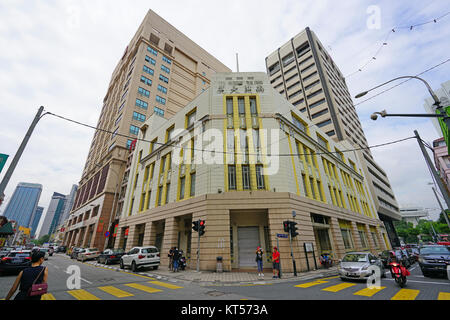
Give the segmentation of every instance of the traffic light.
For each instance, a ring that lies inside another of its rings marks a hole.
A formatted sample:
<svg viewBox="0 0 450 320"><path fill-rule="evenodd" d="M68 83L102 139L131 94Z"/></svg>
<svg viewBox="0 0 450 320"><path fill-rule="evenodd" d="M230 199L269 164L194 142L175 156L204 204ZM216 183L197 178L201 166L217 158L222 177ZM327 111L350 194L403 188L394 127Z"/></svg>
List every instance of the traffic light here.
<svg viewBox="0 0 450 320"><path fill-rule="evenodd" d="M200 237L204 235L205 233L205 222L206 224L205 220L200 220L199 225L200 223L199 230L199 235Z"/></svg>
<svg viewBox="0 0 450 320"><path fill-rule="evenodd" d="M291 235L291 238L295 238L295 237L300 234L297 232L295 232L299 229L296 227L297 223L295 222L290 222L290 226L289 230Z"/></svg>
<svg viewBox="0 0 450 320"><path fill-rule="evenodd" d="M290 221L285 221L283 222L284 232L289 232L290 228Z"/></svg>
<svg viewBox="0 0 450 320"><path fill-rule="evenodd" d="M194 220L192 229L196 232L200 231L199 230L199 221L195 221Z"/></svg>

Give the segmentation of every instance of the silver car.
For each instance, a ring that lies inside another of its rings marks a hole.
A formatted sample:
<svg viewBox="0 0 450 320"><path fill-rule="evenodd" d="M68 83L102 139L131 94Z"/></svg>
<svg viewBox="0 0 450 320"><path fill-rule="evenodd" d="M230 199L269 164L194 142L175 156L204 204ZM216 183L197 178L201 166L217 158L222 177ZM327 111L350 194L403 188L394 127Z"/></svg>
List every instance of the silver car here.
<svg viewBox="0 0 450 320"><path fill-rule="evenodd" d="M378 258L372 254L368 252L350 252L345 255L339 262L338 271L341 279L366 279L370 276L376 272L372 266L379 267L381 275L382 278L386 277L384 267L382 261Z"/></svg>

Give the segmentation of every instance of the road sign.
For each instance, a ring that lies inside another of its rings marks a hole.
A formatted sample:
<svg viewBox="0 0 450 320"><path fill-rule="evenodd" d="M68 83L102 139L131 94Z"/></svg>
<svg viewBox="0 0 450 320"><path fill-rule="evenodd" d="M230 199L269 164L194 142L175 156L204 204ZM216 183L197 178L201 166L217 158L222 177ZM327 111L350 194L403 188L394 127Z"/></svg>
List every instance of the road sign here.
<svg viewBox="0 0 450 320"><path fill-rule="evenodd" d="M286 234L277 234L277 238L286 238L287 240L288 236L287 234Z"/></svg>
<svg viewBox="0 0 450 320"><path fill-rule="evenodd" d="M8 159L9 155L4 154L0 154L0 172L1 172L3 168L6 163L7 159Z"/></svg>
<svg viewBox="0 0 450 320"><path fill-rule="evenodd" d="M107 239L110 235L110 233L108 230L105 234L105 236Z"/></svg>

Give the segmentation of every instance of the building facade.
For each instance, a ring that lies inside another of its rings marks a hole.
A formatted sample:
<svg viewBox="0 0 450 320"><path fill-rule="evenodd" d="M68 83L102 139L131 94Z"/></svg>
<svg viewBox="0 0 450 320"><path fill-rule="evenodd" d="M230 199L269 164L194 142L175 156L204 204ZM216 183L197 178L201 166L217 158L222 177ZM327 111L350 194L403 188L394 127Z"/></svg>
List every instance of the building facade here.
<svg viewBox="0 0 450 320"><path fill-rule="evenodd" d="M347 140L356 148L361 148L360 157L364 158L363 169L370 182L370 187L379 217L385 223L391 243L397 247L400 243L392 222L401 219L397 202L388 178L385 172L375 161L371 153L358 116L350 95L345 79L327 51L316 35L308 27L269 55L266 59L266 66L270 81L274 89L282 95L329 137L337 141Z"/></svg>
<svg viewBox="0 0 450 320"><path fill-rule="evenodd" d="M434 91L444 107L450 106L450 80L441 84L441 87ZM424 107L425 111L430 114L435 114L436 112L436 106L434 105L434 101L431 97L426 99L425 98ZM442 132L438 119L434 118L431 118L431 120L435 129L438 134L438 136L442 136Z"/></svg>
<svg viewBox="0 0 450 320"><path fill-rule="evenodd" d="M231 70L151 10L150 9L138 30L125 50L123 56L113 72L107 93L104 100L97 127L110 132L96 131L90 149L79 185L73 209L69 218L70 222L65 235L65 243L71 245L105 247L105 231L113 232L113 226L118 223L119 201L122 196L120 191L124 182L124 175L131 145L138 136L139 128L153 114L159 114L161 120L170 118L209 86L211 77L215 72L229 72ZM87 242L87 238L92 239L92 244Z"/></svg>
<svg viewBox="0 0 450 320"><path fill-rule="evenodd" d="M282 270L292 272L289 239L277 239L277 234L283 234L283 221L296 219L300 235L293 239L293 253L300 271L315 263L311 252L306 256L304 246L313 248L316 257L322 253L330 253L336 259L353 250L369 250L377 252L390 247L383 223L379 220L361 161L355 153L345 151L354 148L347 141L337 142L316 126L300 111L275 91L264 73L219 73L213 76L211 87L196 98L171 119L163 120L157 115L152 115L141 128L130 167L128 184L117 234L116 247L128 250L134 246L155 245L161 252L162 265L168 265L167 251L175 245L185 252L191 269L196 267L198 249L201 270L215 270L217 256L223 257L224 270L256 268L255 250L260 245L265 252L265 268L271 268L271 249L279 242ZM192 231L192 221L206 220L206 234L199 239L198 233Z"/></svg>
<svg viewBox="0 0 450 320"><path fill-rule="evenodd" d="M76 194L78 187L77 185L72 185L72 186L70 193L66 195L63 207L63 212L57 224L58 225L62 223L67 220L74 204Z"/></svg>
<svg viewBox="0 0 450 320"><path fill-rule="evenodd" d="M16 188L4 212L4 216L11 220L16 221L17 225L23 227L28 228L34 220L34 216L36 212L37 207L43 188L41 184L25 183L19 183Z"/></svg>
<svg viewBox="0 0 450 320"><path fill-rule="evenodd" d="M442 183L446 186L448 195L450 195L450 157L448 153L448 149L444 137L433 141L433 149L435 165L441 179Z"/></svg>
<svg viewBox="0 0 450 320"><path fill-rule="evenodd" d="M412 223L414 227L416 227L421 219L427 219L429 212L428 210L423 208L424 207L411 206L407 206L409 207L404 207L400 208L400 212L402 216L402 220L408 223Z"/></svg>
<svg viewBox="0 0 450 320"><path fill-rule="evenodd" d="M31 235L33 238L36 234L37 229L43 213L44 209L43 207L38 206L36 209L31 226Z"/></svg>
<svg viewBox="0 0 450 320"><path fill-rule="evenodd" d="M42 226L39 232L39 237L46 235L51 235L55 230L59 220L63 212L64 203L66 199L65 195L55 192L53 194L45 215Z"/></svg>

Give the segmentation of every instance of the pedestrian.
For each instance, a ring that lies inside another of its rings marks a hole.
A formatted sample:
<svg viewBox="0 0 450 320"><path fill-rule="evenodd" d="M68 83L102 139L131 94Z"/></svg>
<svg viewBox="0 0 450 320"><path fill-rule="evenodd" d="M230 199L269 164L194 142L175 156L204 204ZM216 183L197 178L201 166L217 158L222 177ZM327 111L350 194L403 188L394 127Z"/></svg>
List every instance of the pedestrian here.
<svg viewBox="0 0 450 320"><path fill-rule="evenodd" d="M173 255L174 247L170 247L172 248L169 251L168 258L169 256L169 270L172 271L173 269Z"/></svg>
<svg viewBox="0 0 450 320"><path fill-rule="evenodd" d="M173 272L178 272L179 258L179 254L180 254L178 249L175 247L173 251Z"/></svg>
<svg viewBox="0 0 450 320"><path fill-rule="evenodd" d="M263 251L259 245L256 251L256 257L255 259L257 263L258 271L258 276L263 277L264 277L263 270Z"/></svg>
<svg viewBox="0 0 450 320"><path fill-rule="evenodd" d="M36 251L32 253L31 260L31 267L26 268L20 272L16 279L5 300L10 300L12 296L16 291L19 287L19 293L15 296L14 300L41 300L41 295L31 296L30 297L29 292L33 284L43 284L47 283L48 275L48 268L41 266L44 261L45 255L44 251Z"/></svg>
<svg viewBox="0 0 450 320"><path fill-rule="evenodd" d="M273 277L274 279L278 277L279 279L280 277L280 254L277 247L275 246L272 254L273 268Z"/></svg>

